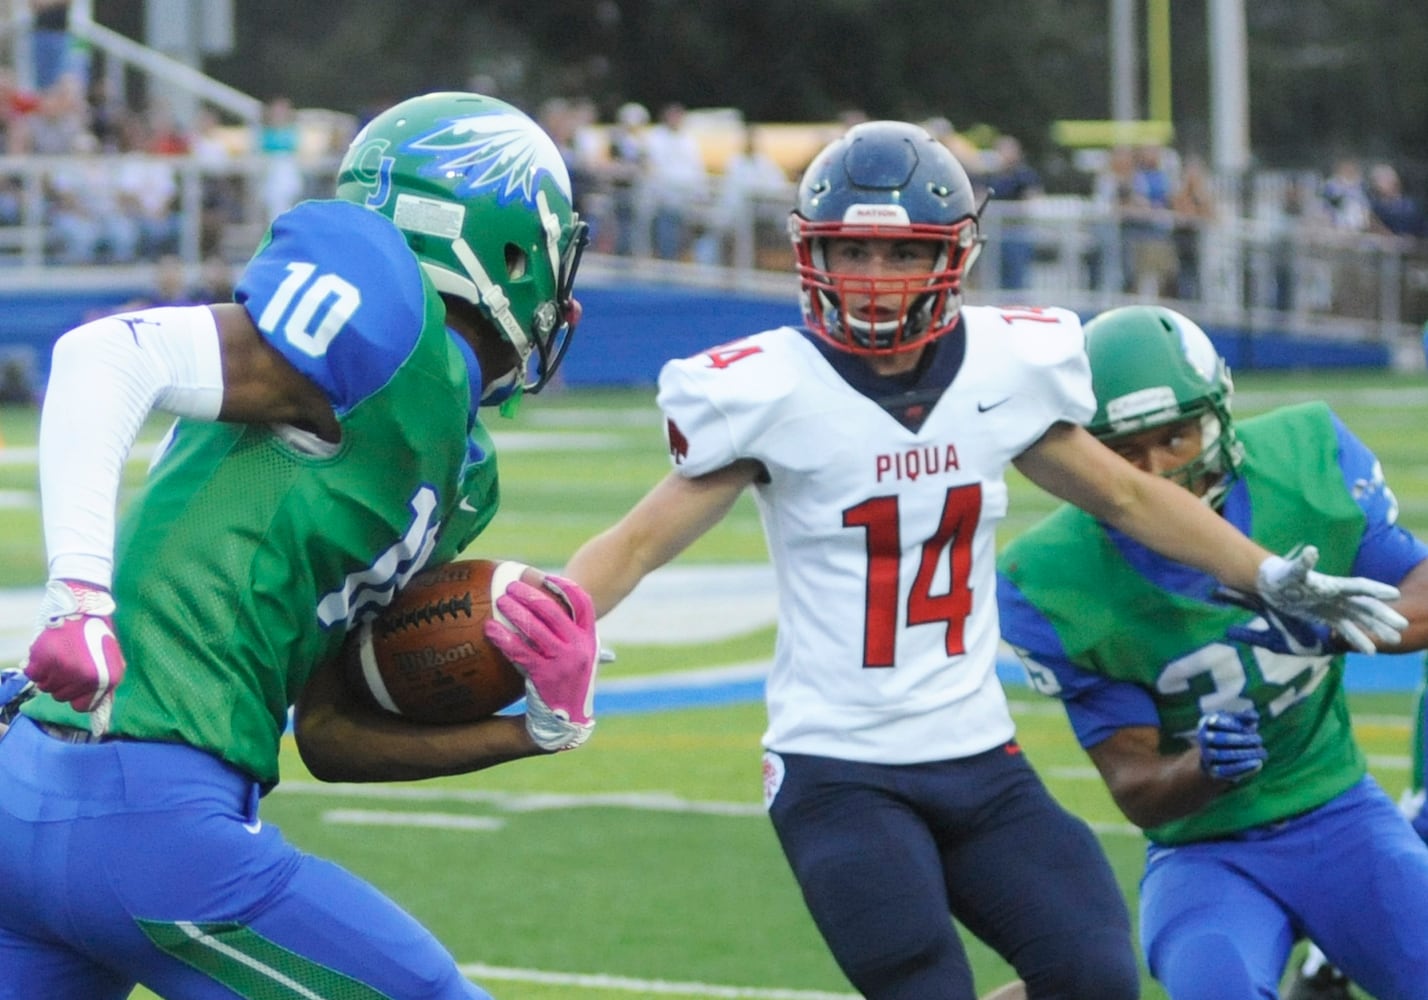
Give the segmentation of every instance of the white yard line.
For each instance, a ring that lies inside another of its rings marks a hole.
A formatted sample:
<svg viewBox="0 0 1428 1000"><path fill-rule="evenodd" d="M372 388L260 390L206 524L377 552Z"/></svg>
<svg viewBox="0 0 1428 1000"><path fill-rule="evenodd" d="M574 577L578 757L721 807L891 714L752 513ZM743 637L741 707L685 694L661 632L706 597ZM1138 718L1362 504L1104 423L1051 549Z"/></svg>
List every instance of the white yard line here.
<svg viewBox="0 0 1428 1000"><path fill-rule="evenodd" d="M499 967L476 963L460 965L461 972L473 981L502 980L593 989L617 990L645 995L676 996L738 1000L857 1000L857 994L806 990L732 986L692 982L675 982L660 980L649 980L603 974L554 973L539 970Z"/></svg>

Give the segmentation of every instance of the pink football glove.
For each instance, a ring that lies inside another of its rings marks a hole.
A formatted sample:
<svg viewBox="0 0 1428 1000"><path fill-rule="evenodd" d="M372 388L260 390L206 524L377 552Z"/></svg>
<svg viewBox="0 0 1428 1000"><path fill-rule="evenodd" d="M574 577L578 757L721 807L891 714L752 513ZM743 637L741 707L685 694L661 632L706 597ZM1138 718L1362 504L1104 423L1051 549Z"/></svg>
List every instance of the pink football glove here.
<svg viewBox="0 0 1428 1000"><path fill-rule="evenodd" d="M30 648L24 671L39 689L83 712L90 712L99 708L124 675L125 662L114 632L113 619L115 604L109 591L81 581L50 580L41 602L38 633Z"/></svg>
<svg viewBox="0 0 1428 1000"><path fill-rule="evenodd" d="M593 699L599 649L595 627L595 612L590 598L577 584L567 579L551 576L546 578L547 589L535 587L519 579L512 582L496 601L496 609L509 623L509 627L493 616L485 624L485 635L526 677L526 726L535 742L545 750L567 750L583 744L595 726Z"/></svg>

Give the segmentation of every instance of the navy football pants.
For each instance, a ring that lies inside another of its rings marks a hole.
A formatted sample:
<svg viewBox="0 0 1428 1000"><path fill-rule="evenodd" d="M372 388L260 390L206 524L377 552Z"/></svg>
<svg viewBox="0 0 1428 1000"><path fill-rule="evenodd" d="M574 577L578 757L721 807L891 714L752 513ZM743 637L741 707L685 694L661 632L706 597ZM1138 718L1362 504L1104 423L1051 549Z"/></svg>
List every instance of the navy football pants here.
<svg viewBox="0 0 1428 1000"><path fill-rule="evenodd" d="M1066 812L1051 797L1015 743L970 758L908 765L878 765L802 755L767 754L765 773L774 775L770 816L813 918L840 967L859 991L873 1000L972 1000L976 994L965 952L949 914L1013 965L1034 1000L1122 1000L1139 996L1139 981L1126 904L1098 842L1086 824Z"/></svg>

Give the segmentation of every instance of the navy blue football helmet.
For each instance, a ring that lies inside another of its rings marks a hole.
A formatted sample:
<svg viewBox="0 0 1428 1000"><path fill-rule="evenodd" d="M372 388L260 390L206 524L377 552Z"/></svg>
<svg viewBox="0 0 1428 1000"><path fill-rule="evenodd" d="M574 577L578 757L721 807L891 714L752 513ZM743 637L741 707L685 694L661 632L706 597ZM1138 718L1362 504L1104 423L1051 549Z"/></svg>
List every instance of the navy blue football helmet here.
<svg viewBox="0 0 1428 1000"><path fill-rule="evenodd" d="M968 175L949 150L921 127L904 122L878 121L857 125L822 150L805 171L789 226L801 288L801 302L806 323L813 332L840 349L856 354L885 355L918 348L955 328L962 302L961 283L982 245L976 201ZM826 242L831 238L934 242L938 248L933 269L921 275L873 278L830 271L826 259ZM875 297L871 315L895 318L871 320L851 316L841 305L849 294Z"/></svg>

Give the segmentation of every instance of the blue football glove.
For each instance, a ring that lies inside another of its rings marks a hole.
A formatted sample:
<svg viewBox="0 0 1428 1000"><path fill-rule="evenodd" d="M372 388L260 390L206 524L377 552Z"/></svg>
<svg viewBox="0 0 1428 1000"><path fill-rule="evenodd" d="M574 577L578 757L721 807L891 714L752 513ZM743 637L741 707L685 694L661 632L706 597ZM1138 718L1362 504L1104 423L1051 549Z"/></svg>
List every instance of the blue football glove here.
<svg viewBox="0 0 1428 1000"><path fill-rule="evenodd" d="M36 693L37 689L34 684L20 668L0 670L0 732L14 717L21 705Z"/></svg>
<svg viewBox="0 0 1428 1000"><path fill-rule="evenodd" d="M1196 730L1196 741L1200 754L1200 769L1210 778L1231 783L1242 782L1261 770L1267 757L1258 728L1259 714L1253 708L1239 712L1216 711L1202 717Z"/></svg>
<svg viewBox="0 0 1428 1000"><path fill-rule="evenodd" d="M1260 598L1231 588L1221 587L1214 594L1216 600L1246 608L1256 613L1257 617L1245 623L1228 628L1226 634L1231 640L1267 649L1283 655L1310 657L1333 655L1348 651L1349 645L1327 625L1295 617L1276 610Z"/></svg>

